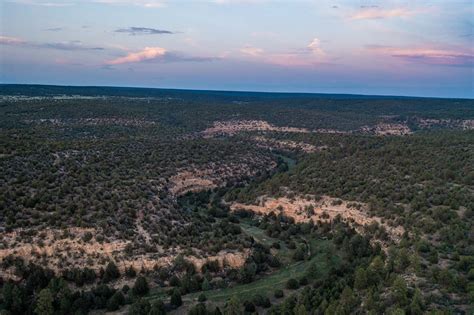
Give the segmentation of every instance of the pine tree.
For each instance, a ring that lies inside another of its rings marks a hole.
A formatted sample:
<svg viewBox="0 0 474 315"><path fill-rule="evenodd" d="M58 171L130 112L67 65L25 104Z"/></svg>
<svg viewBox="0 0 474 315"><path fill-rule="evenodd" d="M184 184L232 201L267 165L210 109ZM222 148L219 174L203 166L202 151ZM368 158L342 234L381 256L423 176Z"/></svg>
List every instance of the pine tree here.
<svg viewBox="0 0 474 315"><path fill-rule="evenodd" d="M172 294L170 302L173 306L178 307L182 305L182 300L180 291L177 289L175 289Z"/></svg>
<svg viewBox="0 0 474 315"><path fill-rule="evenodd" d="M294 312L294 314L297 315L306 315L309 313L306 310L305 306L303 304L299 304L295 307Z"/></svg>
<svg viewBox="0 0 474 315"><path fill-rule="evenodd" d="M407 285L405 281L402 277L398 276L395 280L393 284L393 290L395 298L400 306L404 306L406 305L408 301L407 296L408 290Z"/></svg>
<svg viewBox="0 0 474 315"><path fill-rule="evenodd" d="M224 315L239 315L243 314L242 310L241 309L241 305L239 299L235 296L233 296L228 302L224 310Z"/></svg>
<svg viewBox="0 0 474 315"><path fill-rule="evenodd" d="M51 291L46 288L41 290L39 294L36 302L35 313L39 315L53 315L54 311L53 304L53 297Z"/></svg>
<svg viewBox="0 0 474 315"><path fill-rule="evenodd" d="M149 314L147 315L165 315L166 313L165 307L164 303L160 300L157 300L159 301L155 301L151 306L151 309Z"/></svg>
<svg viewBox="0 0 474 315"><path fill-rule="evenodd" d="M202 283L201 288L203 291L207 291L211 289L211 287L209 281L208 282L207 278L204 278L203 282Z"/></svg>
<svg viewBox="0 0 474 315"><path fill-rule="evenodd" d="M419 315L423 314L424 304L423 297L420 290L417 288L416 287L414 294L414 295L410 304L410 314L413 315Z"/></svg>
<svg viewBox="0 0 474 315"><path fill-rule="evenodd" d="M105 272L104 270L103 280L106 282L116 279L120 277L120 272L118 268L115 264L114 262L109 262L109 263L106 267Z"/></svg>
<svg viewBox="0 0 474 315"><path fill-rule="evenodd" d="M367 273L364 268L360 267L358 267L355 273L354 286L355 289L360 290L365 289L367 286Z"/></svg>
<svg viewBox="0 0 474 315"><path fill-rule="evenodd" d="M149 289L148 283L146 279L142 276L141 276L136 279L133 289L132 287L132 290L133 294L137 296L142 296L148 293Z"/></svg>

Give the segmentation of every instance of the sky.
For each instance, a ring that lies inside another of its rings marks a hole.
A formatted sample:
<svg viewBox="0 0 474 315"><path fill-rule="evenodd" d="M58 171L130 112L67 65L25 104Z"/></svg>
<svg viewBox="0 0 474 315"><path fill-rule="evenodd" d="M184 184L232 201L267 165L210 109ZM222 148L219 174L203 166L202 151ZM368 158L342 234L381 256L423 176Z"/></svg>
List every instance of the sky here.
<svg viewBox="0 0 474 315"><path fill-rule="evenodd" d="M440 1L349 0L339 1L317 0L50 0L0 0L0 82L72 85L93 85L225 90L368 94L474 98L474 1Z"/></svg>

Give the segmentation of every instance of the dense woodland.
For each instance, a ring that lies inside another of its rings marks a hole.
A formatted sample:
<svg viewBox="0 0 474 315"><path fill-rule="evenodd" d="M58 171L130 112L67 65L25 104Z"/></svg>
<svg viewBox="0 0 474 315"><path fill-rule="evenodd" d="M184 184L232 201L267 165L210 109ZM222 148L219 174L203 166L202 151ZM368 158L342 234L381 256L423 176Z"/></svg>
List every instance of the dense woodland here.
<svg viewBox="0 0 474 315"><path fill-rule="evenodd" d="M0 241L0 314L86 314L90 312L120 311L130 314L192 313L197 314L469 314L474 311L474 218L474 100L460 100L340 95L251 93L112 88L0 85ZM405 233L399 242L379 243L385 232L380 226L366 226L363 233L338 217L329 222L298 222L277 210L262 216L248 211L231 211L231 203L256 204L261 196L279 197L326 196L368 205L368 216L380 217L388 226L403 226ZM203 131L220 121L264 121L276 127L307 128L310 132L267 130L249 130L203 137ZM402 124L411 130L407 135L380 135L363 132L365 126ZM244 258L241 265L206 258L229 254ZM315 150L306 152L301 144L310 145ZM63 243L49 254L46 248ZM206 261L198 265L189 257ZM146 259L153 264L135 264ZM261 138L270 139L262 146Z"/></svg>

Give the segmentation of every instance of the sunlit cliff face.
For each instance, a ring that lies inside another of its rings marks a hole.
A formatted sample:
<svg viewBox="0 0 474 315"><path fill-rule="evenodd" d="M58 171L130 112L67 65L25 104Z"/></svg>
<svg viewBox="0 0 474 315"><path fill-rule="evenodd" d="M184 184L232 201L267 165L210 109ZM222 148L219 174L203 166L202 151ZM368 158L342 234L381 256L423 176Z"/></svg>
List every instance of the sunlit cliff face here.
<svg viewBox="0 0 474 315"><path fill-rule="evenodd" d="M139 86L184 88L389 94L436 96L473 97L473 70L474 57L472 16L474 10L470 1L441 1L433 2L371 1L363 4L359 1L346 1L224 0L185 1L143 0L137 1L127 0L7 0L1 2L0 63L0 79L2 83L36 83Z"/></svg>

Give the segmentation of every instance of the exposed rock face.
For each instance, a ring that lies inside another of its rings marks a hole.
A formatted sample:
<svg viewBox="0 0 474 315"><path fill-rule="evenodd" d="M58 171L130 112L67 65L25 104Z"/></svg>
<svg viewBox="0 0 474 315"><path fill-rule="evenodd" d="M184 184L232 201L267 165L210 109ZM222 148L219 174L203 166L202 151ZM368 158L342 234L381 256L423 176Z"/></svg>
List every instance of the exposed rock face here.
<svg viewBox="0 0 474 315"><path fill-rule="evenodd" d="M265 121L261 120L234 120L230 121L218 121L214 122L213 127L208 128L202 132L204 137L211 137L217 135L233 135L240 132L247 131L273 131L280 132L303 133L307 133L312 132L306 128L286 127L288 126L282 127L275 126Z"/></svg>
<svg viewBox="0 0 474 315"><path fill-rule="evenodd" d="M85 235L89 234L94 236L98 233L96 229L70 228L66 230L55 230L49 229L41 232L31 240L20 240L17 232L3 234L3 246L0 250L0 262L9 256L20 257L27 262L32 262L49 268L59 273L66 268L83 268L87 267L97 272L108 261L114 261L122 273L131 266L136 270L144 270L149 271L156 267L162 267L171 265L176 256L183 252L179 247L168 250L160 250L154 253L128 254L127 247L132 242L121 240L106 240L98 243L94 238L84 241ZM229 251L223 250L215 255L198 257L185 255L185 259L193 263L198 271L208 261L217 261L221 267L239 268L244 265L245 261L249 254L249 250L240 251ZM15 279L13 268L1 270L5 277Z"/></svg>
<svg viewBox="0 0 474 315"><path fill-rule="evenodd" d="M248 210L261 215L269 214L273 212L277 214L281 213L286 216L294 218L296 222L329 222L338 216L351 225L360 232L363 233L363 227L375 223L384 227L392 240L396 242L400 240L404 232L404 228L400 226L394 227L384 223L380 217L370 216L367 211L367 205L361 203L351 202L325 196L317 201L312 198L304 198L300 196L290 199L286 197L277 198L277 199L263 196L259 198L257 205L248 205L240 203L235 203L231 204L231 210L235 211L241 209Z"/></svg>
<svg viewBox="0 0 474 315"><path fill-rule="evenodd" d="M399 123L380 123L376 125L371 127L367 126L362 128L361 131L367 133L372 133L374 134L383 136L384 135L407 135L412 133L412 132L409 127L405 124Z"/></svg>

